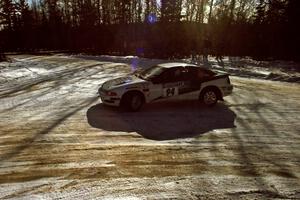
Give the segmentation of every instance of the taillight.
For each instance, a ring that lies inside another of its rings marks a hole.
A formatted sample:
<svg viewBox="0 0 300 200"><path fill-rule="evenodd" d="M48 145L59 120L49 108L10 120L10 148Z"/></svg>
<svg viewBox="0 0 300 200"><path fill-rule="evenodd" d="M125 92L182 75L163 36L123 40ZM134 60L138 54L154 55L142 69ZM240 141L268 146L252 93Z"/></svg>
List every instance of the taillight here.
<svg viewBox="0 0 300 200"><path fill-rule="evenodd" d="M230 84L230 80L228 76L227 79L228 84Z"/></svg>
<svg viewBox="0 0 300 200"><path fill-rule="evenodd" d="M117 93L109 91L108 92L107 90L106 95L111 96L117 96Z"/></svg>

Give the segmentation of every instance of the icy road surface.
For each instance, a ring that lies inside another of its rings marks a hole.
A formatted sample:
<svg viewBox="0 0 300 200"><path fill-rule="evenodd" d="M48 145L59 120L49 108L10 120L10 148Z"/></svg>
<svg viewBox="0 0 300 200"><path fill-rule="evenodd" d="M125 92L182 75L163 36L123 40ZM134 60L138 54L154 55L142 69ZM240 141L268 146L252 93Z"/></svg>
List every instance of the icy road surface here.
<svg viewBox="0 0 300 200"><path fill-rule="evenodd" d="M211 109L203 107L196 100L160 102L147 105L138 113L128 113L104 106L99 101L96 92L100 84L108 79L130 72L131 68L123 62L105 59L103 61L58 55L52 56L37 56L21 55L12 57L13 63L0 63L0 199L91 199L95 198L108 199L247 199L300 199L300 85L296 84L232 77L235 93ZM153 60L143 60L143 65L150 65Z"/></svg>

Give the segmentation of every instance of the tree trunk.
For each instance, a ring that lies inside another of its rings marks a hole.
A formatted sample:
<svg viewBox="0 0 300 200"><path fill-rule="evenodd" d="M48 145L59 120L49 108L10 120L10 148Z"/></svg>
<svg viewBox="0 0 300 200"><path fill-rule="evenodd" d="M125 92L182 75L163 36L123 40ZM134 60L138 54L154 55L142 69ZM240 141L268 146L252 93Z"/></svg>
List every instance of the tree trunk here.
<svg viewBox="0 0 300 200"><path fill-rule="evenodd" d="M208 19L208 23L211 23L212 7L213 7L214 0L211 0L210 4L209 15Z"/></svg>

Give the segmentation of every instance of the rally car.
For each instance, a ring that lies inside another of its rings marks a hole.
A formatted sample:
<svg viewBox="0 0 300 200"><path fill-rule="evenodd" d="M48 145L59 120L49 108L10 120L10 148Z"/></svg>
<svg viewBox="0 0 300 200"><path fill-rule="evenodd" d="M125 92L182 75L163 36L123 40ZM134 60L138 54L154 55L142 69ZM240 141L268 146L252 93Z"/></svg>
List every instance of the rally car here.
<svg viewBox="0 0 300 200"><path fill-rule="evenodd" d="M230 82L229 76L228 74L218 73L196 65L184 63L162 63L126 76L107 81L102 84L98 91L100 97L103 103L112 106L121 106L131 111L138 111L144 103L148 103L163 98L169 98L175 96L187 94L192 94L206 105L208 106L212 106L216 104L218 100L223 100L223 97L232 93L233 87Z"/></svg>

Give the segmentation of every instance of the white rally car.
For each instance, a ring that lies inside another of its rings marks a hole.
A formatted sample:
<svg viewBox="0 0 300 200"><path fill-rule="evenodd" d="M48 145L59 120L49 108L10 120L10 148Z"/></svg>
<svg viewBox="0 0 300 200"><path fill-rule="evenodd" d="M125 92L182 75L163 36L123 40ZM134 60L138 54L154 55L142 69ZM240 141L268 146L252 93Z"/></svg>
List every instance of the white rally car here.
<svg viewBox="0 0 300 200"><path fill-rule="evenodd" d="M131 111L138 111L144 103L148 103L158 99L167 98L179 95L192 94L206 105L211 106L215 105L218 100L223 100L223 97L232 93L233 87L230 82L229 75L227 74L217 73L202 67L196 65L184 63L163 63L132 74L127 76L118 78L104 82L98 91L101 99L104 104L115 106L123 106Z"/></svg>

